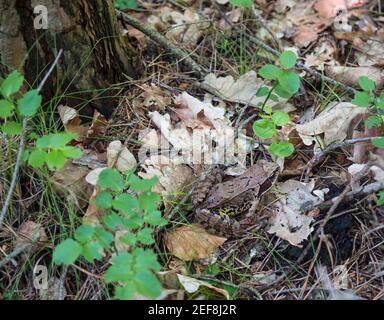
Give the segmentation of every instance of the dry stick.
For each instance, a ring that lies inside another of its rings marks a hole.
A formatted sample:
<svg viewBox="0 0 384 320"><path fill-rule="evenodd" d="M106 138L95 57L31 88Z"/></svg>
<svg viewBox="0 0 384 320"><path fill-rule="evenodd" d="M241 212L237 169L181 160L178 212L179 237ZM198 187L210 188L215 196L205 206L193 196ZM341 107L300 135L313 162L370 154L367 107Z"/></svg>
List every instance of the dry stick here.
<svg viewBox="0 0 384 320"><path fill-rule="evenodd" d="M29 248L34 244L32 243L26 243L15 248L14 251L13 251L2 260L0 262L0 268L1 268L16 257L23 252Z"/></svg>
<svg viewBox="0 0 384 320"><path fill-rule="evenodd" d="M144 26L140 21L129 15L123 12L116 10L121 19L127 23L143 33L151 39L162 46L162 47L176 56L183 61L195 72L200 76L206 73L206 70L193 60L190 55L178 47L169 42L166 38L154 29L153 28Z"/></svg>
<svg viewBox="0 0 384 320"><path fill-rule="evenodd" d="M1 229L6 214L8 210L12 197L13 192L16 185L17 180L20 167L25 146L25 137L27 124L29 117L23 117L22 124L22 129L17 157L13 174L11 182L6 198L5 203L2 209L0 216L0 227ZM57 64L63 51L61 48L55 60L48 71L45 76L42 80L37 90L40 92Z"/></svg>
<svg viewBox="0 0 384 320"><path fill-rule="evenodd" d="M364 137L362 138L358 138L346 140L344 142L332 144L330 145L320 152L315 154L313 158L308 162L304 180L307 184L309 180L309 176L313 168L327 155L331 152L337 149L342 148L346 146L358 143L371 141L371 140L375 138L376 137Z"/></svg>

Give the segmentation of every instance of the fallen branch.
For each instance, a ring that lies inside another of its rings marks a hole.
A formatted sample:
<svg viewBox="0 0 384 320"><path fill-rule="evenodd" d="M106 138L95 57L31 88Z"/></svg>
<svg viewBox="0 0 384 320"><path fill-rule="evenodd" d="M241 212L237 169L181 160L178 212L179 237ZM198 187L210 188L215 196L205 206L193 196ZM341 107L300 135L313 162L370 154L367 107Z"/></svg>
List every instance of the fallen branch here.
<svg viewBox="0 0 384 320"><path fill-rule="evenodd" d="M192 70L200 76L208 72L190 57L190 55L169 41L161 34L153 28L144 26L140 21L129 15L119 10L116 10L118 15L122 20L143 33L151 39L160 45L166 50L170 52L180 59L180 60L185 62Z"/></svg>
<svg viewBox="0 0 384 320"><path fill-rule="evenodd" d="M20 167L22 160L23 155L25 146L25 137L27 125L29 118L27 117L23 117L22 124L22 131L20 136L20 140L18 152L14 170L10 186L6 196L6 199L0 215L0 227L1 229L6 214L10 205L14 189L15 189ZM42 80L37 90L40 92L57 64L63 52L62 48L58 54L55 60L46 74Z"/></svg>

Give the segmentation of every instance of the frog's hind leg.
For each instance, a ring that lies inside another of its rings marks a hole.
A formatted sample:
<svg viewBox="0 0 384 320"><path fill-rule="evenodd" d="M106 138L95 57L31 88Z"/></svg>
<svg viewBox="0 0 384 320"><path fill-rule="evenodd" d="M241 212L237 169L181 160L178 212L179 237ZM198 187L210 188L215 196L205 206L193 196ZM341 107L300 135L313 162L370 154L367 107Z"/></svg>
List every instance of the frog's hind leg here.
<svg viewBox="0 0 384 320"><path fill-rule="evenodd" d="M216 235L228 237L235 236L240 234L240 226L239 222L233 219L226 217L221 216L206 209L197 209L195 216L196 221L202 225L209 233Z"/></svg>
<svg viewBox="0 0 384 320"><path fill-rule="evenodd" d="M192 203L195 207L196 206L200 205L205 199L207 195L211 189L214 185L221 182L223 176L223 172L220 168L216 168L212 170L212 171L208 176L197 184L192 194Z"/></svg>

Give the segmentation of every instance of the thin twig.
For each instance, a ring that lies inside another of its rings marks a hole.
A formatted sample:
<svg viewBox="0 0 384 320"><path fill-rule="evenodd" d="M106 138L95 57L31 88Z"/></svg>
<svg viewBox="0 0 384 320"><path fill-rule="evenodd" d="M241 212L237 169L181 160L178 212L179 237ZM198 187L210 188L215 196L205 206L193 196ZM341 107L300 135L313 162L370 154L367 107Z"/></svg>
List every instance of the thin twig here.
<svg viewBox="0 0 384 320"><path fill-rule="evenodd" d="M18 152L14 170L10 186L6 196L6 199L0 215L0 227L1 229L6 214L8 210L12 198L13 192L16 186L18 175L24 151L25 145L25 137L28 120L28 117L23 117L22 124L22 131L20 136L20 140ZM42 80L37 90L40 92L57 64L63 52L61 48L55 60L46 74Z"/></svg>
<svg viewBox="0 0 384 320"><path fill-rule="evenodd" d="M16 247L13 251L2 260L0 262L0 268L1 268L16 257L20 254L28 249L33 246L34 243L27 243Z"/></svg>
<svg viewBox="0 0 384 320"><path fill-rule="evenodd" d="M167 40L164 36L154 29L150 27L144 26L140 21L129 15L119 10L116 10L119 17L124 21L135 28L143 33L151 39L160 45L165 49L173 54L186 64L196 73L200 76L207 73L202 66L201 66L192 59L189 54L184 51Z"/></svg>

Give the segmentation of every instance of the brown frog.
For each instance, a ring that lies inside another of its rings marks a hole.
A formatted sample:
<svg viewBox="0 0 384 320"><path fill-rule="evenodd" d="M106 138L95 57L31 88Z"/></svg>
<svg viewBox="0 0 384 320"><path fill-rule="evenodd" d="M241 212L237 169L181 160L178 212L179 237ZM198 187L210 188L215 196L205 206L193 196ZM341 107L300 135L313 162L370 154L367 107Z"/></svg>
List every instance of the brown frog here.
<svg viewBox="0 0 384 320"><path fill-rule="evenodd" d="M259 201L262 196L273 184L277 176L278 169L277 164L263 160L259 160L241 175L226 181L222 183L223 170L219 169L214 169L211 174L196 187L192 197L192 203L196 206L195 215L195 220L204 226L211 233L224 236L235 236L241 233L244 228L253 224L256 209ZM243 218L239 221L233 218L235 216L242 216L247 212Z"/></svg>

